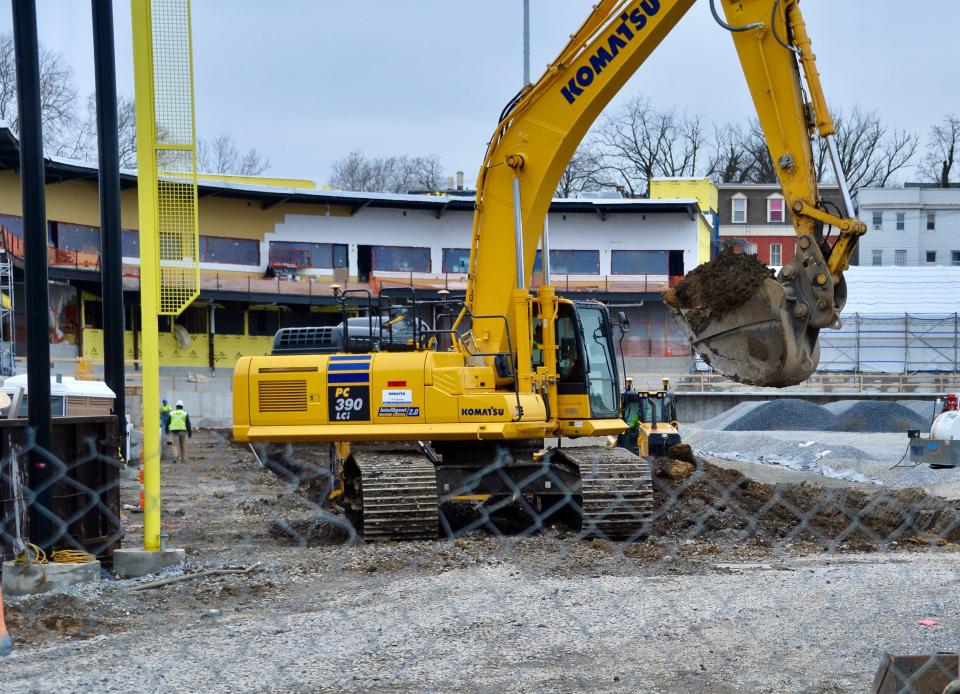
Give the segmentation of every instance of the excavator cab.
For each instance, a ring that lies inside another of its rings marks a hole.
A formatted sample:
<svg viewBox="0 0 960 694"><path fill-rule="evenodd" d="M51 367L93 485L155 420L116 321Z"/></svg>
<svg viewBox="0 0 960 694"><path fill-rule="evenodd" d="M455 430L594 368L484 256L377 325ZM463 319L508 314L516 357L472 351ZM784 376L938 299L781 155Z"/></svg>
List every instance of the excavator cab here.
<svg viewBox="0 0 960 694"><path fill-rule="evenodd" d="M598 419L610 419L619 417L620 401L618 389L619 377L613 342L609 310L604 304L592 301L576 302L559 299L555 326L557 345L557 363L559 418L569 420ZM539 347L542 342L542 325L540 319L534 322L533 368L543 367L543 355Z"/></svg>

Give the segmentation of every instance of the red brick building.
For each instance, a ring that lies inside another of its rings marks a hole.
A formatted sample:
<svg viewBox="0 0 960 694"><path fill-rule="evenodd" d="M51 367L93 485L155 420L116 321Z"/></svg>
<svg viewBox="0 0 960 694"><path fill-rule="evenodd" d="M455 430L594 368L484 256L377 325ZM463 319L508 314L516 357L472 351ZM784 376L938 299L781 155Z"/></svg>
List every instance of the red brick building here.
<svg viewBox="0 0 960 694"><path fill-rule="evenodd" d="M780 266L790 261L796 250L796 238L788 208L778 184L724 183L718 185L719 192L720 240L721 247L732 246L743 251L756 254L761 261L771 266ZM826 201L842 206L842 199L837 186L821 186L821 194Z"/></svg>

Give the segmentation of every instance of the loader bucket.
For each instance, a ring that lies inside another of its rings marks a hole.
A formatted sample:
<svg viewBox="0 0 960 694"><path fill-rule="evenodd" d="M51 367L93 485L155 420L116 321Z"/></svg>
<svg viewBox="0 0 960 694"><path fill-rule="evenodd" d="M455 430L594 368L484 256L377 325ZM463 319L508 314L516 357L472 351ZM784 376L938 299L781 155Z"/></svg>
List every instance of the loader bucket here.
<svg viewBox="0 0 960 694"><path fill-rule="evenodd" d="M672 290L664 293L663 298L693 347L710 366L725 377L746 384L760 386L783 387L797 384L805 380L815 369L819 360L818 330L808 327L806 321L795 317L787 300L784 286L768 277L749 290L749 297L739 305L725 308L722 312L699 307L683 308Z"/></svg>

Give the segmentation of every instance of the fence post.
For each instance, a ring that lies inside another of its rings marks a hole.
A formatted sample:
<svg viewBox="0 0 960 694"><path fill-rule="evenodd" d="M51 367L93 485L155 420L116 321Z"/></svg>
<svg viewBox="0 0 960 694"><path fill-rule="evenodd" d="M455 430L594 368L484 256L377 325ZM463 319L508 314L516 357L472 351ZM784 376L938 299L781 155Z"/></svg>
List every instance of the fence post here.
<svg viewBox="0 0 960 694"><path fill-rule="evenodd" d="M905 313L904 316L904 363L903 372L904 374L908 373L909 345L909 314Z"/></svg>
<svg viewBox="0 0 960 694"><path fill-rule="evenodd" d="M861 317L859 313L854 314L855 332L855 373L862 374L861 357ZM862 379L861 381L861 391L862 389Z"/></svg>

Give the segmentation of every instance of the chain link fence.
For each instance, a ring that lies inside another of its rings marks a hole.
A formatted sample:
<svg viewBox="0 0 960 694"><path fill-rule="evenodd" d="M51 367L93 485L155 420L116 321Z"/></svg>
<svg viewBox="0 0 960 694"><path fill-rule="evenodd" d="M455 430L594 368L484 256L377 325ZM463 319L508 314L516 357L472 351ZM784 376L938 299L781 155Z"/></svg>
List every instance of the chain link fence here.
<svg viewBox="0 0 960 694"><path fill-rule="evenodd" d="M137 471L108 454L112 442L105 433L76 430L73 451L38 452L27 438L1 437L0 521L5 558L19 555L18 576L31 575L42 584L58 564L101 558L100 579L34 595L3 595L12 651L0 664L5 691L377 691L938 692L959 677L957 654L960 625L960 503L917 487L852 483L760 465L751 468L714 458L632 460L650 479L642 489L632 482L592 502L587 482L571 483L555 459L546 456L519 475L501 458L447 490L440 484L435 539L364 541L326 445L254 450L234 444L225 432L200 431L190 441L186 463L163 457L163 532L168 546L186 548L186 564L144 578L120 579L111 572L111 551L143 542ZM25 546L38 492L30 487L35 461L44 461L53 493L55 540L44 557ZM584 479L625 452L562 443ZM389 447L369 449L385 460L414 454ZM501 492L487 498L495 479Z"/></svg>

